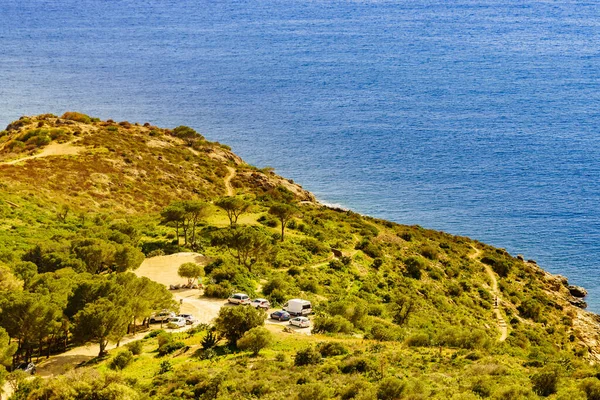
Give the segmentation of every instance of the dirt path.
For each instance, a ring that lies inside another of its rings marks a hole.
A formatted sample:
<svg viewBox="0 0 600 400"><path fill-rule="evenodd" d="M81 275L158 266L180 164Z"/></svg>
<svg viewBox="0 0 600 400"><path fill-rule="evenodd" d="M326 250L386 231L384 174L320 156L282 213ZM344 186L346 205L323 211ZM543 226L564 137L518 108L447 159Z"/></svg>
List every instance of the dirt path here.
<svg viewBox="0 0 600 400"><path fill-rule="evenodd" d="M500 309L500 306L502 303L499 293L497 280L495 274L490 266L486 264L480 262L480 263L485 269L492 283L491 287L494 298L494 308L493 310L496 317L498 326L501 333L499 340L501 342L505 341L508 335L508 327ZM469 257L474 260L479 262L479 258L482 252L480 249L474 248L475 253L470 255Z"/></svg>
<svg viewBox="0 0 600 400"><path fill-rule="evenodd" d="M14 160L3 162L0 164L11 165L16 164L27 160L44 157L50 156L63 155L75 155L80 153L83 149L83 147L78 147L73 145L73 142L69 142L67 143L52 143L45 147L43 149L40 153L34 155L21 158Z"/></svg>
<svg viewBox="0 0 600 400"><path fill-rule="evenodd" d="M231 184L231 180L235 177L236 173L236 171L233 167L227 166L226 168L228 169L229 173L224 179L224 183L226 188L226 195L229 196L233 196L235 195L235 191L232 185Z"/></svg>

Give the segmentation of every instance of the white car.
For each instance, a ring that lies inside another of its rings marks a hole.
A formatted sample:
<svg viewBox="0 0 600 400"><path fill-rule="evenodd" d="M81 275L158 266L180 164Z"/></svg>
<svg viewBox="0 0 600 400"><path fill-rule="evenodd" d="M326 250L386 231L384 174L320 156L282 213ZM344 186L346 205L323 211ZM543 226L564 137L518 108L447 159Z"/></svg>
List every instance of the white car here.
<svg viewBox="0 0 600 400"><path fill-rule="evenodd" d="M179 316L177 316L185 319L187 324L190 325L194 324L196 321L196 320L192 314L179 314Z"/></svg>
<svg viewBox="0 0 600 400"><path fill-rule="evenodd" d="M186 319L181 317L173 317L175 318L170 318L168 321L168 326L171 327L175 326L178 328L185 327L187 322L186 323Z"/></svg>
<svg viewBox="0 0 600 400"><path fill-rule="evenodd" d="M176 314L172 312L168 312L164 311L160 313L150 317L150 323L161 322L166 322L170 319L176 317Z"/></svg>
<svg viewBox="0 0 600 400"><path fill-rule="evenodd" d="M237 293L235 294L234 294L228 298L228 302L232 304L237 304L246 305L250 304L250 299L248 295L241 293Z"/></svg>
<svg viewBox="0 0 600 400"><path fill-rule="evenodd" d="M308 318L306 317L296 317L289 320L289 324L292 325L302 328L308 327L310 326L310 322Z"/></svg>
<svg viewBox="0 0 600 400"><path fill-rule="evenodd" d="M268 310L270 307L270 303L268 300L261 298L256 299L252 300L250 304L255 308L261 308L265 310Z"/></svg>

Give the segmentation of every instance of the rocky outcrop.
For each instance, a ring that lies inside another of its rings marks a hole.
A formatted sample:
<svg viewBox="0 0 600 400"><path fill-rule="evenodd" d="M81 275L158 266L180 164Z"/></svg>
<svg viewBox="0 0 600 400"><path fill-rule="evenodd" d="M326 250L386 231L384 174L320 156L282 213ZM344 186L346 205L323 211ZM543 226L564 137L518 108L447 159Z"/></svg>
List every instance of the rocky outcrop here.
<svg viewBox="0 0 600 400"><path fill-rule="evenodd" d="M587 303L583 300L579 298L572 297L569 301L573 306L583 309L587 308Z"/></svg>
<svg viewBox="0 0 600 400"><path fill-rule="evenodd" d="M572 285L570 285L567 287L571 295L576 298L583 298L587 295L587 291L585 288L578 286Z"/></svg>

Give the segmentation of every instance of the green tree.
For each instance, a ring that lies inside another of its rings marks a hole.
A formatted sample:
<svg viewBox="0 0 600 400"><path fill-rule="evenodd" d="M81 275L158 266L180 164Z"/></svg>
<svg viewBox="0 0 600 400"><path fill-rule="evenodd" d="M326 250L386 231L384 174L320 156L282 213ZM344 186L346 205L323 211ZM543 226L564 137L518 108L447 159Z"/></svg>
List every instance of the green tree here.
<svg viewBox="0 0 600 400"><path fill-rule="evenodd" d="M296 207L289 204L282 203L278 203L271 206L268 212L272 215L276 216L280 220L281 226L281 241L284 242L284 232L286 224L296 215L298 211Z"/></svg>
<svg viewBox="0 0 600 400"><path fill-rule="evenodd" d="M192 262L188 262L181 265L178 269L178 276L188 279L188 284L193 284L194 280L198 280L200 277L204 276L204 268L200 265Z"/></svg>
<svg viewBox="0 0 600 400"><path fill-rule="evenodd" d="M74 340L79 343L94 342L99 344L99 356L103 355L110 339L116 343L126 334L129 321L129 314L125 308L114 303L105 298L100 298L96 302L86 305L84 309L79 311L75 317L75 323L72 332Z"/></svg>
<svg viewBox="0 0 600 400"><path fill-rule="evenodd" d="M114 261L115 247L111 244L101 239L91 238L78 240L72 243L72 252L81 260L85 263L87 271L93 274L97 274L103 272L112 267Z"/></svg>
<svg viewBox="0 0 600 400"><path fill-rule="evenodd" d="M128 244L124 244L126 245L118 246L114 254L114 270L117 272L124 272L128 270L133 270L138 268L144 260L145 256L139 249Z"/></svg>
<svg viewBox="0 0 600 400"><path fill-rule="evenodd" d="M23 281L23 287L28 289L37 275L38 271L37 266L31 262L24 261L16 264L13 268L14 273L16 277Z"/></svg>
<svg viewBox="0 0 600 400"><path fill-rule="evenodd" d="M17 355L23 358L27 361L31 359L33 352L37 349L41 354L41 348L46 337L51 333L54 323L58 323L61 319L62 311L52 299L50 296L35 293L21 292L4 292L0 304L0 324L12 338L17 340Z"/></svg>
<svg viewBox="0 0 600 400"><path fill-rule="evenodd" d="M271 343L272 339L272 334L265 328L261 326L250 329L237 342L237 347L243 350L248 350L252 351L253 355L256 356L259 354L260 350L266 347Z"/></svg>
<svg viewBox="0 0 600 400"><path fill-rule="evenodd" d="M247 211L250 206L250 203L241 198L237 197L225 197L218 200L215 204L218 207L222 209L226 212L230 222L230 226L236 224L240 215Z"/></svg>
<svg viewBox="0 0 600 400"><path fill-rule="evenodd" d="M161 223L165 225L171 225L175 226L176 230L176 234L177 244L179 247L179 237L180 239L179 230L180 226L184 224L185 210L180 202L171 204L161 211Z"/></svg>
<svg viewBox="0 0 600 400"><path fill-rule="evenodd" d="M240 306L236 307L222 307L215 321L215 329L232 344L236 344L237 342L245 333L253 328L264 325L265 313L263 310L256 309L252 307L247 307Z"/></svg>
<svg viewBox="0 0 600 400"><path fill-rule="evenodd" d="M252 264L266 254L270 248L269 239L261 228L250 226L243 227L236 226L225 229L222 229L213 234L212 245L222 247L228 250L231 255L236 258L238 264L244 266L251 271Z"/></svg>
<svg viewBox="0 0 600 400"><path fill-rule="evenodd" d="M173 309L177 306L171 294L163 285L153 281L146 277L137 277L134 273L127 273L116 275L116 283L123 288L122 294L118 298L126 305L125 309L129 314L129 321L133 321L133 333L135 333L137 322L149 317L154 313L164 309Z"/></svg>

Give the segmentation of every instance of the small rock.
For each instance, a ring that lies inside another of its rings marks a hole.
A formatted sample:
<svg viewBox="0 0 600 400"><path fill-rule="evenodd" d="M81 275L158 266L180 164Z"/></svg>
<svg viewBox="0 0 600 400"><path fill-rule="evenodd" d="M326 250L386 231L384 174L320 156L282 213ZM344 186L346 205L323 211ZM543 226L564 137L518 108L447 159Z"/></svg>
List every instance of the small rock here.
<svg viewBox="0 0 600 400"><path fill-rule="evenodd" d="M584 300L577 298L573 298L568 301L572 304L572 305L583 309L587 308L587 304Z"/></svg>
<svg viewBox="0 0 600 400"><path fill-rule="evenodd" d="M582 298L586 296L588 291L584 288L579 286L571 285L570 285L567 287L571 295L577 298Z"/></svg>
<svg viewBox="0 0 600 400"><path fill-rule="evenodd" d="M561 282L565 287L568 287L568 279L565 277L561 275L556 275L555 278Z"/></svg>
<svg viewBox="0 0 600 400"><path fill-rule="evenodd" d="M524 256L520 254L518 254L517 257L518 260L523 261L524 261Z"/></svg>
<svg viewBox="0 0 600 400"><path fill-rule="evenodd" d="M535 260L531 259L527 260L527 263L536 264L537 266L537 262Z"/></svg>

